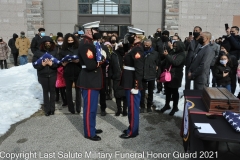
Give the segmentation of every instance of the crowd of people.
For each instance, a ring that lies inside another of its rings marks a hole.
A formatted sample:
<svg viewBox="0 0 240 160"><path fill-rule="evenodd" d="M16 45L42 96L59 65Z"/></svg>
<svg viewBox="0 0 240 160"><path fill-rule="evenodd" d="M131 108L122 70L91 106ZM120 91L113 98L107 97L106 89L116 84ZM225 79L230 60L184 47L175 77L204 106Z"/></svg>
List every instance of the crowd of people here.
<svg viewBox="0 0 240 160"><path fill-rule="evenodd" d="M139 113L152 112L153 102L153 93L156 82L157 93L161 92L166 95L165 103L164 107L159 110L163 113L167 110L172 109L169 115L172 116L178 111L179 89L182 84L182 79L185 78L185 89L189 90L193 80L194 89L201 90L205 87L209 87L211 82L213 87L223 87L234 94L236 89L238 61L240 52L240 43L239 28L235 26L226 29L226 35L215 40L211 33L203 30L200 26L195 26L189 36L183 42L177 33L171 37L169 31L158 28L155 33L151 36L146 37L143 30L137 28L129 27L128 32L121 40L117 34L104 32L101 35L98 30L100 21L88 23L83 25L84 29L78 32L68 33L64 36L61 32L57 32L57 37L53 40L53 34L46 36L44 28L40 28L38 34L33 38L31 44L24 32L20 32L20 37L14 33L13 38L9 40L8 44L0 37L0 59L1 69L3 69L3 64L7 68L6 60L9 52L8 45L10 48L14 58L14 66L18 65L17 58L20 57L20 65L24 65L28 62L27 55L30 48L34 56L32 60L33 66L37 71L38 81L42 85L44 101L44 111L46 116L53 115L55 111L55 103L61 95L63 106L68 106L69 112L73 114L81 112L82 105L81 99L83 99L84 137L95 141L102 140L97 134L104 132L100 129L96 129L96 117L98 102L99 101L102 116L106 116L106 100L112 100L113 96L116 100L116 111L115 116L128 116L129 122L129 127L119 136L122 138L132 138L138 136L139 120ZM169 71L171 75L171 80L167 82L161 82L160 75L165 71ZM71 95L73 87L75 91L75 96ZM208 79L211 72L212 74L212 80ZM183 75L184 65L185 67L185 77ZM170 106L170 101L173 101L173 106Z"/></svg>

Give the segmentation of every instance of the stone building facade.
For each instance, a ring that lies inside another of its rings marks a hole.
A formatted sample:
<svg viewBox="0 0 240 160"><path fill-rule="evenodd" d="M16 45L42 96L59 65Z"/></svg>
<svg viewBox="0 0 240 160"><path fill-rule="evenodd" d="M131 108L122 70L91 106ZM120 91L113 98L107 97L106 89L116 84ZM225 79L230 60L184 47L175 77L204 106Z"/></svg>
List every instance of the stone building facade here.
<svg viewBox="0 0 240 160"><path fill-rule="evenodd" d="M146 35L151 35L155 32L157 28L160 28L169 30L171 35L178 33L182 39L188 35L188 33L192 31L194 26L198 25L202 27L204 31L210 31L215 37L219 37L225 34L224 28L224 24L228 23L231 27L233 23L233 16L240 15L239 9L240 5L238 0L182 0L131 0L130 24L135 27L145 30ZM46 34L52 33L56 34L57 30L65 33L72 32L75 30L79 20L78 4L79 0L0 0L0 36L3 37L6 42L11 38L13 33L19 34L21 31L25 31L27 36L31 39L37 32L38 28L43 27L46 29Z"/></svg>

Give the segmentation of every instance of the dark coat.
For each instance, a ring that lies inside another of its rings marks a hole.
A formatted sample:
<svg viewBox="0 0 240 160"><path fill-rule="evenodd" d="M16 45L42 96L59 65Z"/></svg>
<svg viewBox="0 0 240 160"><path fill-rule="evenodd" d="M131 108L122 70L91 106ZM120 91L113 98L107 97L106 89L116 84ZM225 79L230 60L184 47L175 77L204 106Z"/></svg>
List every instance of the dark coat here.
<svg viewBox="0 0 240 160"><path fill-rule="evenodd" d="M81 66L80 62L76 63L72 62L69 62L65 67L64 65L64 70L63 75L65 79L74 80L75 82L78 78L81 70ZM60 51L59 56L60 60L66 56L69 55L77 55L78 57L78 47L77 49L71 48L66 49L68 50L61 50L61 53Z"/></svg>
<svg viewBox="0 0 240 160"><path fill-rule="evenodd" d="M206 86L208 86L209 83L208 78L209 80L210 66L212 61L214 57L214 55L212 49L209 45L204 46L203 48L199 48L198 51L195 56L194 56L191 64L189 68L188 72L191 72L191 79L195 81L193 82L196 84L202 84Z"/></svg>
<svg viewBox="0 0 240 160"><path fill-rule="evenodd" d="M33 65L34 68L37 69L37 73L38 77L50 77L57 76L57 72L58 64L54 64L54 62L52 66L42 66L42 64L38 65ZM33 57L32 62L33 63L35 62L46 53L46 51L42 51L38 50L39 51L36 51ZM56 50L55 50L53 51L47 52L50 54L54 57L58 56L56 54Z"/></svg>
<svg viewBox="0 0 240 160"><path fill-rule="evenodd" d="M217 58L219 54L220 49L220 45L214 42L215 43L210 43L210 47L212 48L214 56L213 60L211 64L211 66L214 66Z"/></svg>
<svg viewBox="0 0 240 160"><path fill-rule="evenodd" d="M227 41L230 43L231 47L231 49L229 53L232 55L234 55L238 60L240 57L240 37L238 34L237 36L233 36L227 37L224 41L224 42Z"/></svg>
<svg viewBox="0 0 240 160"><path fill-rule="evenodd" d="M125 91L123 87L121 86L120 85L121 78L123 67L123 55L120 54L118 50L115 50L111 55L111 59L110 63L111 63L109 70L110 75L112 80L113 80L113 86L114 94L115 98L120 98L125 96Z"/></svg>
<svg viewBox="0 0 240 160"><path fill-rule="evenodd" d="M14 37L10 39L8 43L8 45L11 49L11 53L14 54L19 54L19 50L16 48L15 44L16 40L18 37L18 35L14 33L13 36Z"/></svg>
<svg viewBox="0 0 240 160"><path fill-rule="evenodd" d="M175 42L177 46L175 53L173 50L170 50L169 54L165 56L165 59L162 64L164 69L163 72L166 68L168 71L171 65L171 69L170 71L172 78L173 79L169 82L165 83L166 86L170 88L180 88L182 83L183 73L183 69L185 62L186 55L185 52L185 46L183 42L177 41Z"/></svg>
<svg viewBox="0 0 240 160"><path fill-rule="evenodd" d="M42 38L41 38L37 33L33 39L32 38L31 45L31 50L34 55L35 53L38 49L39 49L41 41Z"/></svg>
<svg viewBox="0 0 240 160"><path fill-rule="evenodd" d="M189 47L188 50L186 57L185 65L187 69L188 68L189 68L191 64L192 60L193 59L195 55L198 50L199 46L200 48L201 46L195 39L191 41L188 47Z"/></svg>
<svg viewBox="0 0 240 160"><path fill-rule="evenodd" d="M226 68L224 65L220 64L217 63L214 67L213 74L216 79L217 84L218 86L222 86L224 87L229 84L231 84L231 77L230 79L232 72L231 74L231 69L227 64ZM223 72L227 69L229 70L229 74L225 77L223 77Z"/></svg>
<svg viewBox="0 0 240 160"><path fill-rule="evenodd" d="M142 89L143 70L144 64L144 57L143 48L141 43L136 43L132 48L124 57L124 66L132 67L136 69L133 71L124 69L123 72L121 82L121 86L125 89L131 89L133 88L138 89Z"/></svg>
<svg viewBox="0 0 240 160"><path fill-rule="evenodd" d="M79 75L77 85L78 87L86 89L95 89L100 90L103 86L103 78L102 71L101 67L97 67L96 54L96 49L91 38L90 38L86 36L81 41L79 47L78 54L81 65L85 65L87 67L82 69Z"/></svg>
<svg viewBox="0 0 240 160"><path fill-rule="evenodd" d="M159 73L157 75L156 67L158 66L159 60L159 55L157 51L153 50L151 52L146 54L144 57L144 74L143 79L147 81L152 80L154 80L160 76Z"/></svg>

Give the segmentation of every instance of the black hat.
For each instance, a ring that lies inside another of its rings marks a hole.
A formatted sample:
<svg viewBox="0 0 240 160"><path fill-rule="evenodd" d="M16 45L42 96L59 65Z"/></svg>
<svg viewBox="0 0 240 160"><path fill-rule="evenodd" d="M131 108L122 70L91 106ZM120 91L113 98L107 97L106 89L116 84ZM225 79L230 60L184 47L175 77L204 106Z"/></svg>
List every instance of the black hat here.
<svg viewBox="0 0 240 160"><path fill-rule="evenodd" d="M162 35L167 35L169 38L169 31L165 30L162 32Z"/></svg>
<svg viewBox="0 0 240 160"><path fill-rule="evenodd" d="M40 44L47 42L54 43L51 37L47 36L44 36L42 39L41 37Z"/></svg>
<svg viewBox="0 0 240 160"><path fill-rule="evenodd" d="M63 37L63 33L61 32L57 32L57 37Z"/></svg>
<svg viewBox="0 0 240 160"><path fill-rule="evenodd" d="M21 31L20 34L25 35L25 32L23 31Z"/></svg>
<svg viewBox="0 0 240 160"><path fill-rule="evenodd" d="M224 42L220 45L225 48L227 52L230 52L231 46L229 42L225 41L222 41Z"/></svg>
<svg viewBox="0 0 240 160"><path fill-rule="evenodd" d="M46 30L43 28L39 28L38 30L39 32L44 31Z"/></svg>

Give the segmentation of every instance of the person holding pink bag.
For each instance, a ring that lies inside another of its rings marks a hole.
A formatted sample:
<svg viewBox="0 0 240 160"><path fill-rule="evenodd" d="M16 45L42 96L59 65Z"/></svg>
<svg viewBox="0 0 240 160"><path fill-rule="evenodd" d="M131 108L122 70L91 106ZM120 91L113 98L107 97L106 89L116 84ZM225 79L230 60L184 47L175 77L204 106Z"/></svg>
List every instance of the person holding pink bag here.
<svg viewBox="0 0 240 160"><path fill-rule="evenodd" d="M166 111L167 110L171 109L170 105L171 97L173 100L173 107L169 115L172 116L178 111L178 107L179 95L178 89L181 87L183 75L183 69L185 61L186 54L185 53L185 46L183 42L179 41L175 41L172 45L170 42L168 44L170 48L169 54L167 50L166 49L163 53L165 57L165 59L162 64L163 72L166 68L168 71L170 67L172 69L170 70L171 76L171 81L167 82L164 83L165 88L166 98L164 107L160 110L162 113Z"/></svg>

